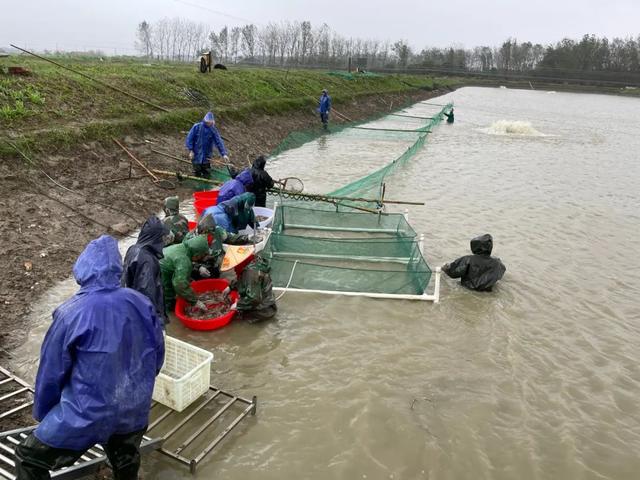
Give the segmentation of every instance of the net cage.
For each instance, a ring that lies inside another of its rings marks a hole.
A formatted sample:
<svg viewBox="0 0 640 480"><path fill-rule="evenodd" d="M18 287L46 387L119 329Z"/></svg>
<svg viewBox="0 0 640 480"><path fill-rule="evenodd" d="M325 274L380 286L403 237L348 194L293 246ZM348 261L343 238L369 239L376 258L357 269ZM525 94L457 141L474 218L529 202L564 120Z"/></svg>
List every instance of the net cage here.
<svg viewBox="0 0 640 480"><path fill-rule="evenodd" d="M431 117L408 116L409 118L423 120L418 128L407 125L396 128L385 128L385 124L352 124L341 127L340 132L350 131L355 136L368 138L381 135L409 141L408 146L401 154L374 171L326 194L335 200L331 202L322 202L299 198L280 196L273 223L272 232L262 254L271 264L271 275L276 289L309 292L430 300L437 302L439 297L440 270L436 269L433 295L426 294L433 273L422 255L422 242L403 214L364 213L360 211L383 206L384 185L393 173L407 164L424 145L431 130L444 119L444 113L452 108L452 104L445 104ZM302 132L293 136L276 149L277 153L312 140L307 133ZM380 205L372 205L370 199L381 199ZM378 119L391 119L393 114Z"/></svg>
<svg viewBox="0 0 640 480"><path fill-rule="evenodd" d="M268 260L271 266L271 276L275 287L281 289L326 293L336 292L387 296L423 296L431 279L432 272L423 257L417 236L402 214L375 215L366 213L332 212L294 206L277 206L272 233L261 255Z"/></svg>

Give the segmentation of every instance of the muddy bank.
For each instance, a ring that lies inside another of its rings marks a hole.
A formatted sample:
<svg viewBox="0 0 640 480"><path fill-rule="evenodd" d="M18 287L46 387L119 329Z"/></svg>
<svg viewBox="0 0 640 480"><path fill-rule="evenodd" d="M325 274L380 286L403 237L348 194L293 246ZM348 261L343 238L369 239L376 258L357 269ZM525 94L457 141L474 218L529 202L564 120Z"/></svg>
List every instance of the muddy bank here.
<svg viewBox="0 0 640 480"><path fill-rule="evenodd" d="M69 276L74 261L88 241L104 233L115 235L133 231L150 215L160 210L162 199L172 193L186 198L192 191L181 184L173 191L157 188L148 177L105 184L96 182L129 176L130 158L111 141L82 144L72 154L60 155L52 154L31 158L47 175L23 158L5 159L0 166L2 251L0 257L2 264L0 298L0 358L6 363L11 350L20 343L29 329L28 316L31 303L56 282ZM266 154L278 145L290 132L320 126L311 109L278 116L254 116L242 122L218 118L218 126L226 139L232 162L243 167L258 154ZM125 137L122 142L152 168L188 172L189 166L152 153L151 147L184 156L183 142L186 131L171 135L150 135ZM361 98L354 103L339 105L340 112L356 121L406 104L435 96L441 92L416 91L412 94L400 94ZM134 164L133 176L141 176L145 173Z"/></svg>

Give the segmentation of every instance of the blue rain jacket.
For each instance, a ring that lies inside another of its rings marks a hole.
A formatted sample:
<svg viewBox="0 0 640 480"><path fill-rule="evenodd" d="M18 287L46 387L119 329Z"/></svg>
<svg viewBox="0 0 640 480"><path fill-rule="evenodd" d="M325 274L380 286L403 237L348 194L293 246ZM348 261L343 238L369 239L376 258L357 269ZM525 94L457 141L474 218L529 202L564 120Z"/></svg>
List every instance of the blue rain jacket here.
<svg viewBox="0 0 640 480"><path fill-rule="evenodd" d="M331 97L327 94L322 94L319 100L319 107L318 111L323 114L329 112L331 108Z"/></svg>
<svg viewBox="0 0 640 480"><path fill-rule="evenodd" d="M154 382L164 360L164 344L161 322L156 315L154 306L144 295L131 289L120 287L122 263L116 240L109 236L104 235L89 243L76 262L72 272L81 289L53 312L53 321L42 345L40 362L35 385L34 418L41 422L35 431L36 438L51 447L77 450L84 450L97 443L105 443L113 434L124 434L143 429L147 425Z"/></svg>
<svg viewBox="0 0 640 480"><path fill-rule="evenodd" d="M186 139L185 144L187 149L194 152L194 157L191 163L198 164L209 163L212 156L214 143L221 156L228 155L223 141L216 127L215 126L209 127L202 121L194 124L191 129Z"/></svg>
<svg viewBox="0 0 640 480"><path fill-rule="evenodd" d="M164 244L163 237L168 234L169 230L157 216L151 216L142 227L137 242L129 248L125 256L123 273L121 283L123 287L131 288L145 295L152 302L156 309L156 314L165 322L166 316L159 259L163 258L163 252Z"/></svg>
<svg viewBox="0 0 640 480"><path fill-rule="evenodd" d="M244 229L249 225L253 226L255 223L255 215L253 209L255 202L255 194L247 192L231 199L218 204L218 205L205 209L202 215L203 217L210 213L213 217L217 225L225 229L227 233L235 234Z"/></svg>
<svg viewBox="0 0 640 480"><path fill-rule="evenodd" d="M237 229L233 225L231 217L227 213L222 205L216 205L208 208L203 211L202 217L203 217L209 214L212 215L215 221L216 225L224 229L228 233L237 233Z"/></svg>
<svg viewBox="0 0 640 480"><path fill-rule="evenodd" d="M253 177L250 170L246 169L234 178L224 183L220 189L218 197L218 203L224 202L244 193L253 185Z"/></svg>

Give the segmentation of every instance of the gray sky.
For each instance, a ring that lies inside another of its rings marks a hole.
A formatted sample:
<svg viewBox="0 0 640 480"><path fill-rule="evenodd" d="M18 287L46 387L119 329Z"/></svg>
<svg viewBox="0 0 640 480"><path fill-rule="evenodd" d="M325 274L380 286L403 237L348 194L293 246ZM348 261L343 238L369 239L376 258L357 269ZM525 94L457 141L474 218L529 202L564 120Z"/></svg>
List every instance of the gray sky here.
<svg viewBox="0 0 640 480"><path fill-rule="evenodd" d="M640 32L640 0L535 0L523 1L495 0L370 0L366 1L334 0L98 0L1 0L0 5L0 47L12 43L37 49L100 49L109 54L132 53L137 23L145 19L152 22L162 18L178 16L204 22L217 32L224 25L234 26L245 23L242 18L257 24L285 20L310 20L315 27L325 22L336 31L346 36L394 41L401 38L407 40L413 48L419 50L426 46L448 46L454 44L469 47L480 45L497 45L508 37L545 44L567 37L578 38L587 33L610 37L638 36ZM207 11L187 4L203 5Z"/></svg>

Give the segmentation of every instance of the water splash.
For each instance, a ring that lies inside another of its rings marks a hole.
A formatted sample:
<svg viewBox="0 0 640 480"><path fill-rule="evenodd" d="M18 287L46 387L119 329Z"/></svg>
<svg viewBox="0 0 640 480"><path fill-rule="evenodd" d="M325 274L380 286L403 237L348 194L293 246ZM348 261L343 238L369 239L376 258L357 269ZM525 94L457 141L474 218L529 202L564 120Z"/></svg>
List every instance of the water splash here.
<svg viewBox="0 0 640 480"><path fill-rule="evenodd" d="M534 128L529 121L518 121L500 120L495 122L487 128L481 129L482 132L492 135L504 135L527 136L546 136Z"/></svg>

